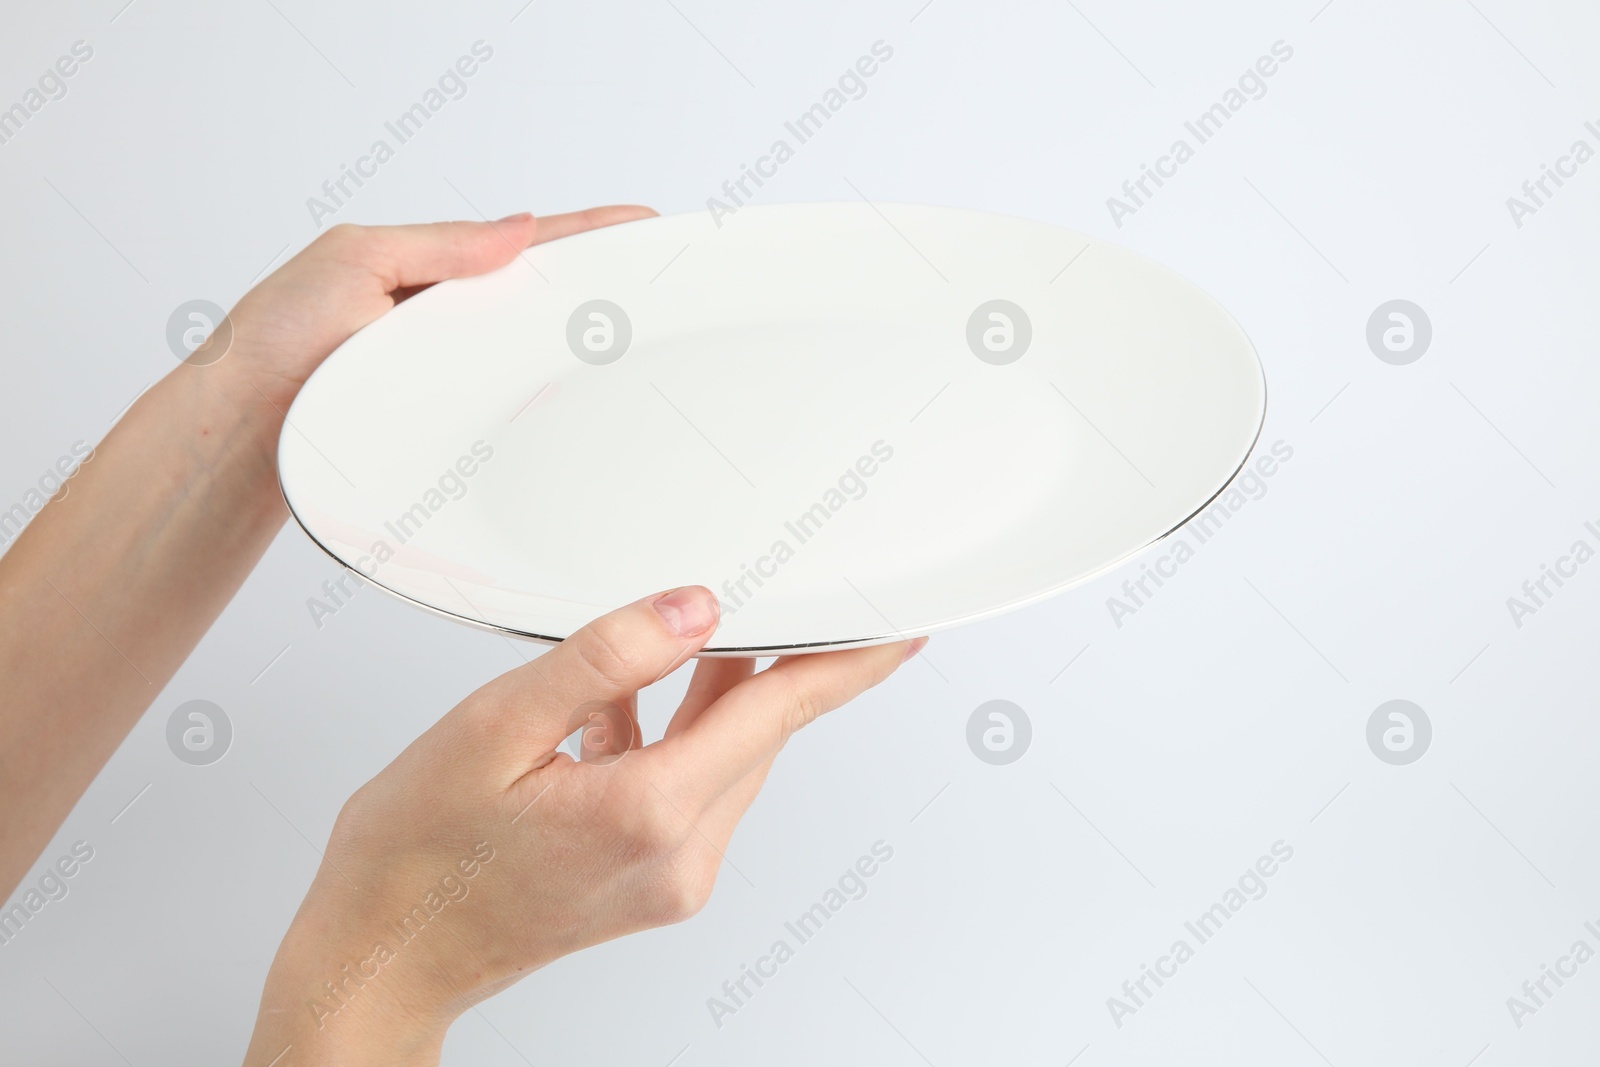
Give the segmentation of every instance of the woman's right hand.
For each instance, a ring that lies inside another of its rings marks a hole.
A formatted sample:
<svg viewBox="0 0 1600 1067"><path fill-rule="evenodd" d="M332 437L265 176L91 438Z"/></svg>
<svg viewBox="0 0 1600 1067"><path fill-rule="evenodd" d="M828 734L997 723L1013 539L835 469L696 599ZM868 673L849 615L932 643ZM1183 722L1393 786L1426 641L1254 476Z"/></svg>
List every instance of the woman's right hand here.
<svg viewBox="0 0 1600 1067"><path fill-rule="evenodd" d="M695 585L642 600L595 620L553 650L476 690L351 798L336 822L323 864L272 966L247 1060L248 1065L436 1063L446 1028L462 1011L560 956L625 934L686 919L706 903L733 829L757 793L778 751L796 730L883 681L926 640L782 658L760 674L748 659L702 659L662 741L642 746L636 718L636 693L681 666L707 642L719 621L716 597ZM561 741L582 728L581 762L556 751Z"/></svg>

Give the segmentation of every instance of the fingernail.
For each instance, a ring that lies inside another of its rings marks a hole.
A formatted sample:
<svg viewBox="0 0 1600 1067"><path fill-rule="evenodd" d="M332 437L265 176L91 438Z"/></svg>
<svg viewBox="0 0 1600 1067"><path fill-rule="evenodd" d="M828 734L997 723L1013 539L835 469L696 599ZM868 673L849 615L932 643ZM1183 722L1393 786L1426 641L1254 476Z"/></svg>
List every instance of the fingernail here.
<svg viewBox="0 0 1600 1067"><path fill-rule="evenodd" d="M506 224L524 222L532 217L531 212L520 212L497 220L497 222Z"/></svg>
<svg viewBox="0 0 1600 1067"><path fill-rule="evenodd" d="M907 661L920 652L927 645L929 637L920 637L915 639L909 644L901 662Z"/></svg>
<svg viewBox="0 0 1600 1067"><path fill-rule="evenodd" d="M705 587L689 586L672 590L658 597L653 603L654 608L674 633L681 637L695 636L704 632L714 626L718 618L718 607L714 596Z"/></svg>

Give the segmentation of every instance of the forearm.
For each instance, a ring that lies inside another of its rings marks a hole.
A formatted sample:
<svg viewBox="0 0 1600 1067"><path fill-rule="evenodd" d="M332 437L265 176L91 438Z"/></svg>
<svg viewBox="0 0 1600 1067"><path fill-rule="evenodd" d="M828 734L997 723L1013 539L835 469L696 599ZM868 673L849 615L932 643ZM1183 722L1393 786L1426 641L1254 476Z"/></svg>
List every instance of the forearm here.
<svg viewBox="0 0 1600 1067"><path fill-rule="evenodd" d="M408 1004L398 987L403 981L374 968L372 939L348 948L335 924L301 913L280 948L265 985L254 1032L244 1062L244 1067L279 1067L336 1064L340 1067L437 1067L449 1019L418 1003Z"/></svg>
<svg viewBox="0 0 1600 1067"><path fill-rule="evenodd" d="M273 461L280 415L252 386L245 354L236 352L210 367L181 366L138 399L58 496L39 513L0 561L0 809L0 894L9 893L104 763L226 605L283 522L284 509L277 491Z"/></svg>

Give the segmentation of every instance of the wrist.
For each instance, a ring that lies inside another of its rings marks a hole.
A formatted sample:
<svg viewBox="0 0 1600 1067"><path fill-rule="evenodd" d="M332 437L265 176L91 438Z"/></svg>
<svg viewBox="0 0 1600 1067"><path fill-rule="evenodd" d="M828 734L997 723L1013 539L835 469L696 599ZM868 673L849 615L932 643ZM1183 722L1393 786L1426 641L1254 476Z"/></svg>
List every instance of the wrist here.
<svg viewBox="0 0 1600 1067"><path fill-rule="evenodd" d="M203 424L213 425L232 438L247 440L274 449L289 407L298 388L263 370L262 361L254 357L246 343L236 341L225 356L214 363L202 366L182 365L169 378L184 388L187 401Z"/></svg>
<svg viewBox="0 0 1600 1067"><path fill-rule="evenodd" d="M453 1017L409 990L403 975L387 973L371 959L372 949L343 951L329 929L303 913L295 922L274 960L264 991L245 1067L265 1067L290 1048L277 1067L295 1067L326 1063L349 1067L436 1067L444 1037Z"/></svg>
<svg viewBox="0 0 1600 1067"><path fill-rule="evenodd" d="M247 353L236 349L215 364L203 366L181 365L153 388L151 394L161 393L168 413L168 430L183 435L182 448L169 454L191 487L203 486L209 495L243 515L265 514L282 521L276 470L277 446L292 392L281 396L275 382L256 373ZM141 402L157 400L149 394Z"/></svg>

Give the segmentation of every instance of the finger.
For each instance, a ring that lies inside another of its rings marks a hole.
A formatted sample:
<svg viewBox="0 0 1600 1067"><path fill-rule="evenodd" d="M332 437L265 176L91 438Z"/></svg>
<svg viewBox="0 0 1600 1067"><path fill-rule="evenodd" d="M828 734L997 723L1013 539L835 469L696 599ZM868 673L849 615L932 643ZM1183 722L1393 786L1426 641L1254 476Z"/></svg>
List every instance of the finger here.
<svg viewBox="0 0 1600 1067"><path fill-rule="evenodd" d="M728 857L731 839L741 819L764 783L771 760L763 766L749 774L735 787L706 807L701 797L694 791L676 782L662 781L660 774L646 771L650 787L685 826L680 840L686 848L704 848L715 854L717 862L738 869ZM738 874L748 880L743 871Z"/></svg>
<svg viewBox="0 0 1600 1067"><path fill-rule="evenodd" d="M713 703L754 674L757 660L751 658L707 658L699 661L684 700L665 732L664 739L680 735ZM760 789L773 763L770 759L749 773L698 816L698 824L703 834L720 848L725 848L738 822Z"/></svg>
<svg viewBox="0 0 1600 1067"><path fill-rule="evenodd" d="M620 715L630 718L633 694L670 673L701 648L714 632L718 619L717 599L704 587L690 585L642 599L592 621L544 655L484 685L453 713L478 736L494 739L496 767L515 778L543 762L563 739L597 715L621 725Z"/></svg>
<svg viewBox="0 0 1600 1067"><path fill-rule="evenodd" d="M915 641L786 658L733 689L706 709L679 737L660 742L661 759L670 761L677 776L708 805L743 779L751 771L770 761L791 735L821 715L835 709L887 678L927 641L923 637Z"/></svg>
<svg viewBox="0 0 1600 1067"><path fill-rule="evenodd" d="M374 252L374 262L388 291L400 290L404 296L444 279L481 274L505 265L527 247L585 231L656 215L648 206L614 205L539 218L523 213L488 222L452 222L369 228L366 232Z"/></svg>
<svg viewBox="0 0 1600 1067"><path fill-rule="evenodd" d="M365 245L366 265L377 274L386 291L411 290L451 278L473 276L504 266L533 241L539 225L532 215L525 213L490 222L448 222L363 228L355 240Z"/></svg>
<svg viewBox="0 0 1600 1067"><path fill-rule="evenodd" d="M589 230L657 216L657 212L648 207L639 205L611 205L569 213L539 217L533 244L540 244Z"/></svg>
<svg viewBox="0 0 1600 1067"><path fill-rule="evenodd" d="M698 661L684 698L668 725L663 738L670 738L682 733L705 709L737 685L753 676L756 661L751 658L704 658Z"/></svg>

